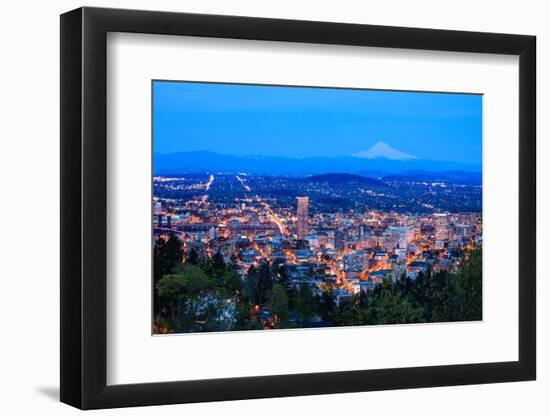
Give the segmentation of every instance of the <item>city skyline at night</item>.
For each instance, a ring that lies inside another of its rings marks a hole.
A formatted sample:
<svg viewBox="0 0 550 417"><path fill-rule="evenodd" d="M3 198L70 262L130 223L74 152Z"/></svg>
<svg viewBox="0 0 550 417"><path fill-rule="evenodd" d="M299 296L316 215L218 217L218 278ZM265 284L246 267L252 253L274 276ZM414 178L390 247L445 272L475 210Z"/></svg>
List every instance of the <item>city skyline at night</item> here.
<svg viewBox="0 0 550 417"><path fill-rule="evenodd" d="M261 86L155 81L153 85L153 300L152 328L154 334L256 330L482 320L482 277L482 95Z"/></svg>
<svg viewBox="0 0 550 417"><path fill-rule="evenodd" d="M426 160L456 162L467 165L480 166L482 157L482 95L474 94L432 93L304 87L293 87L186 82L153 81L153 134L155 138L155 153L166 154L181 152L206 151L227 155L300 158L321 157L352 157L361 155L380 141L404 153Z"/></svg>

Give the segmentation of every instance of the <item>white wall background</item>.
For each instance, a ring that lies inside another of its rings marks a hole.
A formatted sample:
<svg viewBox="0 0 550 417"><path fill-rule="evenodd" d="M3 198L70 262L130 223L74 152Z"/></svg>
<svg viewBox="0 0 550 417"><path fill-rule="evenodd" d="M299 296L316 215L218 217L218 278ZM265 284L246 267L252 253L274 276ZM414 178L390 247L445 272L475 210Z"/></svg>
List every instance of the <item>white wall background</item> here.
<svg viewBox="0 0 550 417"><path fill-rule="evenodd" d="M59 288L59 14L82 5L77 1L61 0L54 2L27 1L4 3L0 22L1 64L0 110L2 125L0 132L0 188L3 198L0 207L0 315L2 336L0 346L0 413L4 415L76 415L78 411L58 402ZM445 2L432 0L371 2L303 0L265 2L252 0L217 0L97 1L89 0L85 5L301 19L530 34L538 36L538 203L539 219L538 350L538 381L534 382L291 398L98 411L96 415L149 416L161 412L165 415L187 415L264 416L311 414L330 416L345 413L363 413L373 415L444 416L486 415L513 416L517 415L544 416L549 414L550 367L548 357L550 341L550 303L543 303L550 295L550 285L546 280L543 256L550 250L550 220L541 213L550 211L550 194L546 185L550 177L550 164L544 162L550 155L550 146L543 139L550 130L544 117L550 91L550 84L543 73L549 74L550 34L544 2L531 0L509 2L504 0Z"/></svg>

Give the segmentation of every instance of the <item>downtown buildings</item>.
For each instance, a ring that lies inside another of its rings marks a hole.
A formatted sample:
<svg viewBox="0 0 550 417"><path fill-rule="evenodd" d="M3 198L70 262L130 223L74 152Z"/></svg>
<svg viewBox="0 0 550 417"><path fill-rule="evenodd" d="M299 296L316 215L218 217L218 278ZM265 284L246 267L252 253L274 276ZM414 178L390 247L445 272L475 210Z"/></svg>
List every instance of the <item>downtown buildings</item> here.
<svg viewBox="0 0 550 417"><path fill-rule="evenodd" d="M297 240L304 240L308 232L309 224L309 197L297 197L297 213L296 230Z"/></svg>
<svg viewBox="0 0 550 417"><path fill-rule="evenodd" d="M334 291L340 300L346 295L371 289L385 280L397 281L404 277L414 279L419 273L427 270L455 272L466 251L482 243L481 212L454 211L437 208L424 208L419 202L417 210L411 205L401 210L397 202L411 199L409 192L381 190L346 185L310 184L290 178L268 177L252 177L247 175L211 174L207 176L171 179L161 178L155 180L154 223L154 237L175 235L182 240L184 255L194 250L200 258L207 259L220 252L228 264L234 265L245 281L248 269L268 262L284 268L291 280L291 285L308 284L319 291ZM453 200L443 200L437 193L446 196L446 188L419 184L414 193L454 204ZM469 206L475 205L478 189L474 187L459 187L454 194L458 202L467 201ZM374 209L369 207L385 200L393 203L393 209ZM347 201L352 201L352 206L342 206ZM299 194L295 190L290 187L300 187Z"/></svg>

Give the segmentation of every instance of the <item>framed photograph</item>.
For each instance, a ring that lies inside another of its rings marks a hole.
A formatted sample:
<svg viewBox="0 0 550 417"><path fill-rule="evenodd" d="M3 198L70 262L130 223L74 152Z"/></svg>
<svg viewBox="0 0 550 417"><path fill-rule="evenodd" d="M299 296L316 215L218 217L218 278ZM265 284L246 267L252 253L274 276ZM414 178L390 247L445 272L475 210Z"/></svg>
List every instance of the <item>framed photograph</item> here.
<svg viewBox="0 0 550 417"><path fill-rule="evenodd" d="M225 16L93 8L83 8L61 15L61 401L83 409L104 408L531 380L536 377L535 37L531 36Z"/></svg>

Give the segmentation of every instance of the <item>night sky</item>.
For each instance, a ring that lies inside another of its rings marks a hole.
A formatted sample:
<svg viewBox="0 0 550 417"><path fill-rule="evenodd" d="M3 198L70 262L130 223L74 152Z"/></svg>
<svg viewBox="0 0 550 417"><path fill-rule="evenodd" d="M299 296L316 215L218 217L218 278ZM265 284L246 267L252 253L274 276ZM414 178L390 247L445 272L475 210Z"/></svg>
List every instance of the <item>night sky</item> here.
<svg viewBox="0 0 550 417"><path fill-rule="evenodd" d="M318 156L344 156L367 150L378 141L382 141L403 152L425 159L477 164L482 160L482 95L380 91L320 88L286 87L155 81L153 87L154 153L168 153L186 151L210 151L224 154L245 155L280 156L299 158Z"/></svg>

